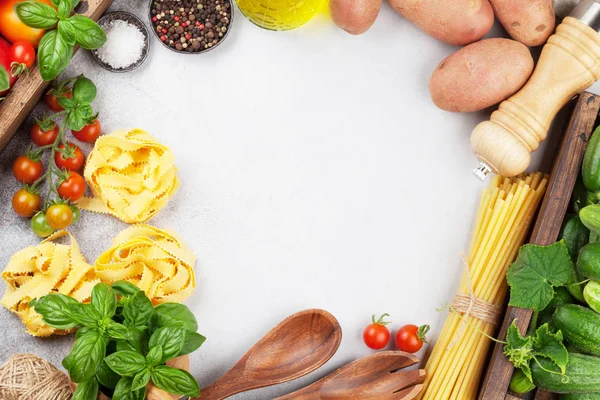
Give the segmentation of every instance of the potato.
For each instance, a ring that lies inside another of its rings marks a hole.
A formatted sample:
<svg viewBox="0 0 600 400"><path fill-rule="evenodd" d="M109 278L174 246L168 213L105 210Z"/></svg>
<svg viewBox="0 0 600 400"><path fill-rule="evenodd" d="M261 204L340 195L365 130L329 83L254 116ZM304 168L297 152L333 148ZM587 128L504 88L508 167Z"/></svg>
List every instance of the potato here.
<svg viewBox="0 0 600 400"><path fill-rule="evenodd" d="M382 0L330 0L329 5L330 13L334 22L337 26L351 34L356 35L364 33L372 26L380 11Z"/></svg>
<svg viewBox="0 0 600 400"><path fill-rule="evenodd" d="M487 34L493 26L494 20L493 9L487 0L387 0L393 9L431 36L447 43L455 45L465 45L477 41Z"/></svg>
<svg viewBox="0 0 600 400"><path fill-rule="evenodd" d="M469 45L457 51L442 61L433 72L429 82L429 89L432 99L436 106L447 111L460 112L471 112L481 110L500 102L516 92L525 84L532 72L534 65L533 59L528 48L524 45L514 40L501 38L494 38L480 41Z"/></svg>
<svg viewBox="0 0 600 400"><path fill-rule="evenodd" d="M511 37L528 46L537 46L545 43L548 38L553 32L555 24L555 17L552 0L490 0L495 13L501 23Z"/></svg>

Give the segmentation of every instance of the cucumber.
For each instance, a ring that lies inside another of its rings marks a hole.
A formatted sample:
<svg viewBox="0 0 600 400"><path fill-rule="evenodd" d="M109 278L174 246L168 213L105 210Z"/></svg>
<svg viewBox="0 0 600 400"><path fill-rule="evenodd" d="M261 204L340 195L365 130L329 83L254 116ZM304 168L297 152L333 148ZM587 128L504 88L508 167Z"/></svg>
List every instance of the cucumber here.
<svg viewBox="0 0 600 400"><path fill-rule="evenodd" d="M594 192L600 190L600 127L597 127L594 131L587 145L584 156L582 167L582 175L583 181L587 189Z"/></svg>
<svg viewBox="0 0 600 400"><path fill-rule="evenodd" d="M581 221L577 215L567 215L563 224L559 238L563 240L574 263L577 261L580 250L589 242L590 232ZM584 280L582 276L580 276L574 267L566 286L569 291L578 301L583 302L585 301L583 294L583 285L577 284Z"/></svg>
<svg viewBox="0 0 600 400"><path fill-rule="evenodd" d="M572 304L576 302L575 299L565 287L556 287L555 290L555 294L554 296L546 308L540 311L538 318L536 327L548 322L552 327L552 317L557 307L566 304Z"/></svg>
<svg viewBox="0 0 600 400"><path fill-rule="evenodd" d="M532 360L531 367L533 382L537 387L551 392L563 394L574 393L588 393L600 390L600 358L583 354L573 353L569 353L569 360L567 364L565 375L561 375L558 367L550 360L544 357L538 357L539 366L535 360Z"/></svg>
<svg viewBox="0 0 600 400"><path fill-rule="evenodd" d="M579 254L577 262L577 269L580 275L591 279L600 280L600 243L590 243L582 248Z"/></svg>
<svg viewBox="0 0 600 400"><path fill-rule="evenodd" d="M592 204L594 205L589 205L585 207L580 210L579 215L581 222L591 231L600 234L600 204Z"/></svg>
<svg viewBox="0 0 600 400"><path fill-rule="evenodd" d="M586 284L585 288L583 292L584 296L586 302L590 308L600 314L600 282L592 280Z"/></svg>
<svg viewBox="0 0 600 400"><path fill-rule="evenodd" d="M586 207L585 206L598 203L598 197L593 193L587 190L580 175L576 183L571 199L571 206L573 211L578 214L582 208Z"/></svg>
<svg viewBox="0 0 600 400"><path fill-rule="evenodd" d="M524 394L529 392L535 388L535 385L527 377L522 371L521 369L515 369L511 379L509 387L511 391L517 394Z"/></svg>
<svg viewBox="0 0 600 400"><path fill-rule="evenodd" d="M553 315L552 320L555 327L562 332L565 341L571 344L585 354L600 355L600 315L588 308L573 304L567 304L558 307ZM599 380L600 378L600 370L599 372ZM600 385L597 389L600 390Z"/></svg>
<svg viewBox="0 0 600 400"><path fill-rule="evenodd" d="M559 396L559 400L600 400L600 392L595 392L597 393L587 393L567 394L563 394Z"/></svg>

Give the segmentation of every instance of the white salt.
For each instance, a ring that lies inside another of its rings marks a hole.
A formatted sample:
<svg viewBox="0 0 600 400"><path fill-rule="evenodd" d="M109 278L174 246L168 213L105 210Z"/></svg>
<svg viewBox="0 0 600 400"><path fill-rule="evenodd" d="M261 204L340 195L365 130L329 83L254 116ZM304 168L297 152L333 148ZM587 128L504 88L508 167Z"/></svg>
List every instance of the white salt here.
<svg viewBox="0 0 600 400"><path fill-rule="evenodd" d="M97 50L97 54L100 59L111 67L116 69L129 67L140 59L142 55L142 51L144 47L144 36L138 27L123 20L112 20L105 28L107 36L107 41L101 48Z"/></svg>

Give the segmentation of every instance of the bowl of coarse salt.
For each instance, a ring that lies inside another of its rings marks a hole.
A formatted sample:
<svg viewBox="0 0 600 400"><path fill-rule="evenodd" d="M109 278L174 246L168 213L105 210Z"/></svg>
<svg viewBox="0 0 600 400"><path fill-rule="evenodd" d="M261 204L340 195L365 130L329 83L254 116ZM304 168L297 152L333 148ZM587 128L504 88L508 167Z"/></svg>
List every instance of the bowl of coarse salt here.
<svg viewBox="0 0 600 400"><path fill-rule="evenodd" d="M139 67L146 60L149 50L149 34L148 30L141 20L134 15L124 11L116 11L105 14L97 23L105 30L107 38L106 42L103 46L96 50L92 51L92 55L99 65L112 72L129 72Z"/></svg>

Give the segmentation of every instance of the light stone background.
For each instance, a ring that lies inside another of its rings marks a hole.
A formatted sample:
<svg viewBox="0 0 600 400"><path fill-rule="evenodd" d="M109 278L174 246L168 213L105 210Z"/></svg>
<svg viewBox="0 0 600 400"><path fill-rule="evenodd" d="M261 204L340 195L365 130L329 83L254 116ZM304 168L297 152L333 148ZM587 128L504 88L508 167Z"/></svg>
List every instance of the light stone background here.
<svg viewBox="0 0 600 400"><path fill-rule="evenodd" d="M246 20L237 9L231 34L219 48L204 55L178 55L166 49L152 36L150 56L138 71L116 75L99 68L88 53L79 51L64 77L83 73L97 83L99 94L93 106L99 110L104 132L141 126L174 151L183 184L173 200L149 223L177 231L197 256L197 290L187 303L195 313L207 342L192 358L193 374L204 387L230 368L257 340L286 316L307 308L320 307L336 315L343 329L343 343L334 358L318 371L291 383L240 395L235 399L269 399L304 386L347 362L372 353L362 343L362 331L373 313L391 313L393 331L406 323L431 324L434 340L447 314L435 310L451 299L462 271L460 255L467 247L480 192L484 186L470 174L477 163L469 147L469 132L490 113L453 114L437 109L430 100L426 82L438 62L457 49L429 37L385 5L371 31L356 38L338 29L323 16L300 29L284 33L261 30ZM28 146L29 118L0 158L0 266L6 266L12 253L40 242L29 229L29 221L15 216L9 201L18 187L11 173L12 160ZM72 343L72 337L38 339L26 334L18 318L0 309L0 363L16 352L33 352L59 365ZM93 262L126 225L112 217L86 213L72 229L88 262ZM112 10L130 10L147 22L147 0L116 0ZM553 147L551 143L537 151L536 160ZM504 35L497 27L490 36Z"/></svg>

